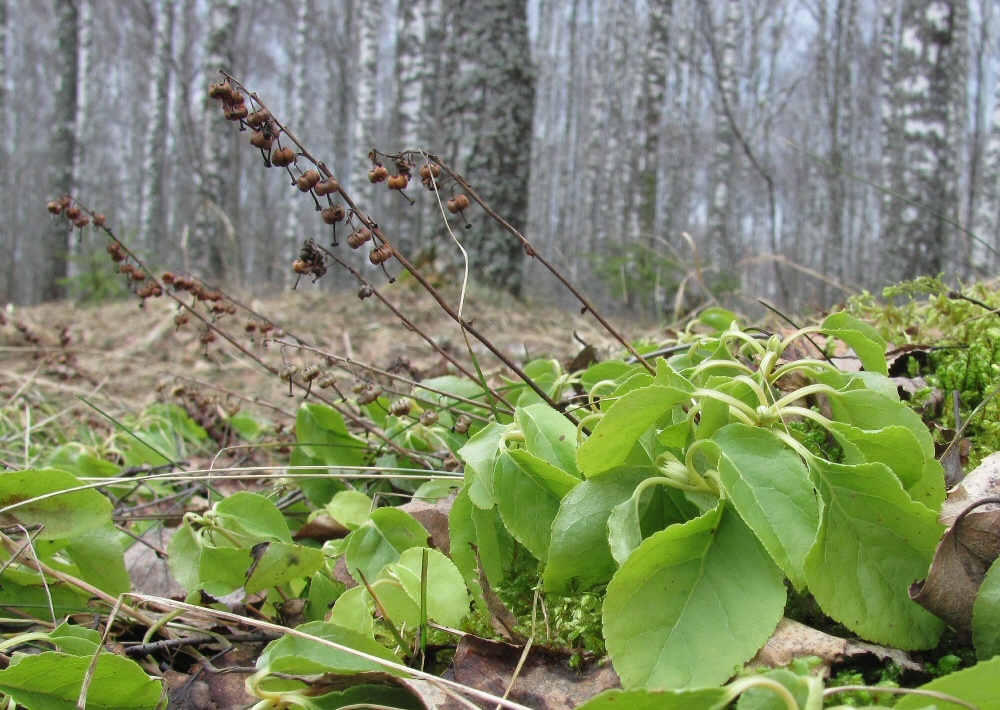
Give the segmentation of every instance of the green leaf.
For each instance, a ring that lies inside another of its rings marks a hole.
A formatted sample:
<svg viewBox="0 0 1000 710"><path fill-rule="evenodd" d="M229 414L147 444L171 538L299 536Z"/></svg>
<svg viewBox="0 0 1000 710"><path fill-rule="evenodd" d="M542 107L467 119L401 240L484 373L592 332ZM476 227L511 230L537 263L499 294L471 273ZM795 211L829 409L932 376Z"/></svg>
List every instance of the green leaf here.
<svg viewBox="0 0 1000 710"><path fill-rule="evenodd" d="M36 655L14 654L9 667L0 671L0 691L19 705L37 710L75 710L85 676L92 661L92 656L78 656L57 652L44 652ZM111 653L101 652L87 693L87 708L94 708L139 710L159 707L162 688L160 680L149 677L135 661Z"/></svg>
<svg viewBox="0 0 1000 710"><path fill-rule="evenodd" d="M399 509L390 507L373 510L368 521L348 536L346 550L346 562L351 575L360 583L359 568L369 581L373 581L386 565L398 561L400 554L409 548L427 546L430 535L421 524L406 512Z"/></svg>
<svg viewBox="0 0 1000 710"><path fill-rule="evenodd" d="M43 583L42 577L36 571L29 571L12 566L4 570L0 587L0 608L16 609L39 619L46 619L51 622L53 615L57 618L91 611L88 607L90 596L75 586L49 583L47 588ZM50 612L50 598L52 607Z"/></svg>
<svg viewBox="0 0 1000 710"><path fill-rule="evenodd" d="M250 594L310 576L322 568L325 562L325 555L322 550L295 544L276 542L262 542L251 549L254 560L244 585L246 591Z"/></svg>
<svg viewBox="0 0 1000 710"><path fill-rule="evenodd" d="M419 603L412 598L398 581L386 578L373 582L372 589L385 609L392 623L400 630L403 626L409 629L414 629L420 625L420 610ZM392 566L388 566L381 574L387 575Z"/></svg>
<svg viewBox="0 0 1000 710"><path fill-rule="evenodd" d="M877 430L865 430L840 422L833 422L830 428L831 432L844 451L845 462L852 465L863 463L883 463L898 477L904 488L908 489L917 483L923 476L925 457L919 441L909 428L897 425L888 426Z"/></svg>
<svg viewBox="0 0 1000 710"><path fill-rule="evenodd" d="M807 468L800 458L786 447L774 433L765 429L735 423L718 430L703 450L716 452L720 478L723 488L744 521L798 590L805 587L804 571L805 559L814 541L819 523L819 505Z"/></svg>
<svg viewBox="0 0 1000 710"><path fill-rule="evenodd" d="M558 512L553 521L548 561L544 573L545 590L551 593L565 593L569 588L574 579L581 590L609 581L618 567L609 548L608 522L612 509L618 504L629 499L636 486L647 478L657 474L655 467L626 468L584 481L575 487L561 500Z"/></svg>
<svg viewBox="0 0 1000 710"><path fill-rule="evenodd" d="M536 557L543 561L547 558L553 520L557 514L561 500L574 486L580 483L579 479L522 449L511 449L501 453L497 461L494 477L495 492L498 510L508 531Z"/></svg>
<svg viewBox="0 0 1000 710"><path fill-rule="evenodd" d="M83 484L72 474L64 471L50 469L40 470L9 471L0 475L0 523L7 525L41 526L34 539L41 540L67 539L100 528L113 528L111 518L113 507L106 497L94 489L69 491ZM56 494L39 500L26 501L49 494Z"/></svg>
<svg viewBox="0 0 1000 710"><path fill-rule="evenodd" d="M352 631L370 639L374 640L374 618L372 614L373 602L365 587L357 586L345 591L337 600L331 611L328 623L333 624Z"/></svg>
<svg viewBox="0 0 1000 710"><path fill-rule="evenodd" d="M608 527L609 533L608 540L611 554L617 565L622 565L642 542L642 534L638 503L635 499L633 495L612 508L608 520Z"/></svg>
<svg viewBox="0 0 1000 710"><path fill-rule="evenodd" d="M299 699L303 704L294 706L307 710L335 710L346 707L355 708L392 708L402 710L426 710L426 705L408 689L368 683L351 686L345 690Z"/></svg>
<svg viewBox="0 0 1000 710"><path fill-rule="evenodd" d="M313 574L309 586L305 611L306 618L310 621L322 621L330 611L336 601L345 591L345 586L343 582L333 580L322 570Z"/></svg>
<svg viewBox="0 0 1000 710"><path fill-rule="evenodd" d="M779 683L787 689L795 699L797 707L806 710L823 707L823 682L817 677L799 675L787 669L782 668L765 672L760 676ZM783 698L770 688L762 687L751 687L740 696L736 710L787 710L787 706Z"/></svg>
<svg viewBox="0 0 1000 710"><path fill-rule="evenodd" d="M920 687L921 690L927 690L954 696L983 710L1000 710L1000 656L981 662L974 666L946 675ZM964 707L938 698L933 699L914 695L901 697L895 706L896 710L918 710L933 702L939 710L968 710Z"/></svg>
<svg viewBox="0 0 1000 710"><path fill-rule="evenodd" d="M782 616L786 598L782 574L738 515L721 502L717 508L693 520L669 527L647 538L626 561L608 586L604 607L604 630L608 651L625 688L672 689L719 684L731 676L735 666L748 660L762 647Z"/></svg>
<svg viewBox="0 0 1000 710"><path fill-rule="evenodd" d="M505 526L498 510L494 508L487 510L473 507L472 514L478 547L479 561L490 585L499 586L513 568L515 559L518 555L527 556L523 549L519 547Z"/></svg>
<svg viewBox="0 0 1000 710"><path fill-rule="evenodd" d="M642 435L676 406L691 396L676 388L650 385L624 395L611 406L594 428L592 434L577 450L577 463L580 471L590 477L625 463L630 453Z"/></svg>
<svg viewBox="0 0 1000 710"><path fill-rule="evenodd" d="M346 485L339 479L326 474L321 470L314 469L300 471L308 476L295 475L294 482L303 492L309 501L316 507L323 507L336 493L347 489ZM319 459L307 456L300 448L296 447L291 453L289 463L289 472L295 472L295 468L321 466L325 463Z"/></svg>
<svg viewBox="0 0 1000 710"><path fill-rule="evenodd" d="M978 659L985 660L1000 655L1000 559L993 562L982 583L974 604L972 621L973 631L973 639Z"/></svg>
<svg viewBox="0 0 1000 710"><path fill-rule="evenodd" d="M932 647L936 644L945 624L911 600L908 592L910 584L926 575L943 528L928 508L911 500L890 470L884 464L842 465L815 458L811 465L824 504L816 543L807 557L805 570L808 586L824 612L868 640L909 650Z"/></svg>
<svg viewBox="0 0 1000 710"><path fill-rule="evenodd" d="M332 518L349 529L354 530L367 521L373 508L373 502L371 498L363 493L352 489L348 489L335 494L325 508Z"/></svg>
<svg viewBox="0 0 1000 710"><path fill-rule="evenodd" d="M469 497L476 506L487 510L495 505L494 490L494 471L501 440L513 425L503 425L491 423L471 438L457 453L466 466L465 473Z"/></svg>
<svg viewBox="0 0 1000 710"><path fill-rule="evenodd" d="M326 405L307 403L300 407L296 421L296 437L300 448L309 456L320 460L331 467L364 465L370 455L366 442L350 434L340 412Z"/></svg>
<svg viewBox="0 0 1000 710"><path fill-rule="evenodd" d="M79 570L82 579L112 596L117 596L131 590L131 582L124 560L124 549L118 532L112 525L76 535L67 542L65 549Z"/></svg>
<svg viewBox="0 0 1000 710"><path fill-rule="evenodd" d="M577 429L565 416L545 404L537 404L516 411L515 419L525 437L525 448L531 454L546 461L554 466L579 478L580 474L576 466Z"/></svg>
<svg viewBox="0 0 1000 710"><path fill-rule="evenodd" d="M227 593L242 587L248 570L253 560L249 549L230 547L217 547L202 534L194 532L186 522L172 536L167 546L169 568L175 579L189 592L204 587L209 581L216 584L216 590L225 589L222 593ZM222 537L217 535L212 539Z"/></svg>
<svg viewBox="0 0 1000 710"><path fill-rule="evenodd" d="M399 561L388 568L397 578L411 599L419 606L421 595L421 570L423 555L427 553L427 614L430 619L446 626L457 627L461 624L462 618L469 613L471 599L461 574L453 562L440 551L429 548L412 548L402 553Z"/></svg>
<svg viewBox="0 0 1000 710"><path fill-rule="evenodd" d="M925 458L934 458L934 449L933 440L926 426L917 414L899 400L869 389L854 389L835 392L827 395L835 419L863 430L876 432L881 431L890 426L899 426L908 429L915 437Z"/></svg>
<svg viewBox="0 0 1000 710"><path fill-rule="evenodd" d="M78 443L72 442L55 448L45 459L45 467L70 472L77 476L99 478L103 477L108 478L118 476L121 472L121 467L116 464L93 455L89 449Z"/></svg>
<svg viewBox="0 0 1000 710"><path fill-rule="evenodd" d="M64 622L47 634L53 643L63 652L71 655L91 657L102 643L102 636L96 630L82 627Z"/></svg>
<svg viewBox="0 0 1000 710"><path fill-rule="evenodd" d="M702 311L698 316L698 321L712 328L717 332L721 333L727 331L735 322L738 326L738 319L736 315L730 311L719 307L710 307Z"/></svg>
<svg viewBox="0 0 1000 710"><path fill-rule="evenodd" d="M844 311L828 316L821 325L822 332L837 338L853 349L865 370L885 375L889 375L885 357L886 343L876 329Z"/></svg>
<svg viewBox="0 0 1000 710"><path fill-rule="evenodd" d="M240 491L224 498L214 507L214 512L222 526L238 535L246 538L246 546L251 546L257 542L272 541L291 543L292 539L284 516L274 503L262 495L246 491Z"/></svg>
<svg viewBox="0 0 1000 710"><path fill-rule="evenodd" d="M638 371L641 365L632 365L620 360L609 360L592 365L580 374L580 382L589 393L599 382L612 382L619 383L623 381L630 375Z"/></svg>
<svg viewBox="0 0 1000 710"><path fill-rule="evenodd" d="M397 670L388 669L383 665L317 642L292 635L286 635L267 646L258 658L256 666L261 673L291 673L297 675L307 675L327 672L344 673L355 673L369 671L380 671L399 675ZM321 622L311 622L298 626L295 630L389 661L399 663L399 659L387 649L376 641L356 632L331 623Z"/></svg>
<svg viewBox="0 0 1000 710"><path fill-rule="evenodd" d="M605 691L577 707L577 710L662 710L722 710L728 706L733 696L724 688L703 688L694 690L622 690L614 689Z"/></svg>

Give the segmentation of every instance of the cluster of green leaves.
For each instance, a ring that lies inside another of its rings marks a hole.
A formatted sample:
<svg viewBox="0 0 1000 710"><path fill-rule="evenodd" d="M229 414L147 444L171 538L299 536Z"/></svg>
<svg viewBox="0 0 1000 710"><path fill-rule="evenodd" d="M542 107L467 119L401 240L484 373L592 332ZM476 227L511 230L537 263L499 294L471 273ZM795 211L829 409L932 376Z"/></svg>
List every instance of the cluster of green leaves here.
<svg viewBox="0 0 1000 710"><path fill-rule="evenodd" d="M466 482L451 513L453 556L472 587L480 564L492 586L502 582L520 545L539 562L545 589L556 594L608 585L603 607L603 630L609 652L626 688L683 688L722 683L762 646L782 616L786 600L785 581L812 594L826 614L864 638L908 649L928 648L936 643L945 625L909 599L908 586L925 575L942 529L935 514L944 498L943 475L925 424L901 402L887 376L884 342L876 331L847 314L837 314L812 330L843 340L858 353L867 371L848 375L821 360L782 361L784 350L805 331L784 340L774 336L763 343L727 317L729 328L697 339L686 352L658 361L655 375L622 362L597 364L579 378L590 399L579 429L542 403L519 405L512 421L487 425L459 451L466 464ZM835 463L804 444L802 429L788 424L803 418L821 426L838 444L843 460ZM802 404L806 398L822 397L830 408L827 417ZM780 389L794 378L799 384L790 392Z"/></svg>
<svg viewBox="0 0 1000 710"><path fill-rule="evenodd" d="M985 456L1000 449L1000 398L995 396L1000 386L1000 291L995 283L980 282L956 292L939 278L923 277L912 281L886 288L883 294L887 301L882 303L867 293L852 300L850 310L874 325L885 339L897 346L915 345L927 348L927 363L922 365L912 358L910 375L924 377L928 385L928 391L917 393L913 400L915 406L922 406L925 394L933 387L946 395L946 403L939 421L945 427L954 429L955 421L950 394L959 392L963 422L975 414L966 428L966 435L974 442L969 462L974 466Z"/></svg>

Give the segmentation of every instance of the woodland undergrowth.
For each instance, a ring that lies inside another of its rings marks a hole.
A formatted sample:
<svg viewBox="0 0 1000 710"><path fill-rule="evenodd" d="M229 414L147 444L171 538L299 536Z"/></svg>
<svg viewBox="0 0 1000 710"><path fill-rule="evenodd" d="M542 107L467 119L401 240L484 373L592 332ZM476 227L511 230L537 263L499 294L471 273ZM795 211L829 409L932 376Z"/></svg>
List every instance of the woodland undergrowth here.
<svg viewBox="0 0 1000 710"><path fill-rule="evenodd" d="M360 300L388 310L442 359L441 372L426 377L401 367L379 368L315 344L203 278L176 272L155 273L113 230L109 218L67 194L47 205L54 218L104 234L116 274L140 300L171 299L176 330L197 333L205 355L224 347L284 384L297 406L293 428L280 432L232 395L221 399L183 381L165 387L161 403L124 420L92 407L101 428L26 441L22 456L6 455L0 491L4 639L0 685L7 707L160 707L168 701L166 678L174 701L197 681L211 684L239 666L226 655L245 649L238 701L256 708L438 707L446 701L508 707L818 708L827 705L897 704L898 708L1000 708L1000 583L997 473L1000 299L995 283L956 289L931 278L887 290L888 304L867 295L810 324L758 327L717 306L703 307L656 345L629 342L580 290L437 155L418 150L371 154L370 180L408 199L414 182L438 205L456 254L476 233L462 229L468 210L482 210L568 291L617 344L618 356L600 361L591 346L567 363L545 357L521 363L465 312L465 280L455 303L391 242L389 229L357 204L323 162L234 77L225 74L209 91L270 169L311 203L330 237L306 240L291 267L300 279L318 280L337 267L355 278ZM445 347L386 292L405 272L454 323L465 352ZM176 592L152 594L125 564L125 548L146 545ZM27 430L6 408L0 432L8 442ZM505 685L477 686L483 672L485 663ZM344 249L363 251L376 270L360 268ZM195 451L214 451L205 467L189 465ZM559 682L587 689L562 697ZM236 451L237 464L220 465L219 455Z"/></svg>

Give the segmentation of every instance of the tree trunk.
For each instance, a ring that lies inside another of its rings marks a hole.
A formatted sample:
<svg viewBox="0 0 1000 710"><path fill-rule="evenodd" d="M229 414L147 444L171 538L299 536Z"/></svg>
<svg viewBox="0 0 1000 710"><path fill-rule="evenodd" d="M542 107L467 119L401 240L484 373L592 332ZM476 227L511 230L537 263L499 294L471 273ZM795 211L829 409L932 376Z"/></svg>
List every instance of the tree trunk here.
<svg viewBox="0 0 1000 710"><path fill-rule="evenodd" d="M154 14L153 62L150 73L150 94L147 99L148 114L143 146L141 182L141 197L139 217L139 245L147 254L160 258L168 252L164 240L167 234L165 205L167 198L164 188L166 166L165 159L170 127L169 92L171 77L174 3L169 0L157 0L152 7Z"/></svg>
<svg viewBox="0 0 1000 710"><path fill-rule="evenodd" d="M449 98L451 111L449 125L460 127L457 134L471 136L465 175L472 186L496 212L517 229L522 230L526 222L535 91L524 0L459 0L455 9L455 26L462 29L453 36L453 51L466 62L466 70L454 73ZM520 243L476 207L468 212L473 227L462 240L468 251L472 275L516 295L521 295L524 253Z"/></svg>
<svg viewBox="0 0 1000 710"><path fill-rule="evenodd" d="M725 106L735 107L735 69L736 43L741 11L740 0L727 0L723 36L723 45L717 68L717 96L715 102L715 145L712 165L711 190L708 223L708 248L723 272L731 270L741 256L729 225L732 195L733 159L735 139Z"/></svg>
<svg viewBox="0 0 1000 710"><path fill-rule="evenodd" d="M306 54L309 5L308 0L295 0L295 30L293 38L290 94L288 124L292 131L301 134L306 112L305 100L307 91L306 70ZM282 283L287 288L292 286L296 278L292 266L301 245L304 240L301 231L301 221L302 210L310 207L306 203L312 201L303 199L287 205L279 271L282 275Z"/></svg>
<svg viewBox="0 0 1000 710"><path fill-rule="evenodd" d="M56 197L72 193L76 141L78 58L78 35L79 17L76 0L57 0L55 4L57 23L56 34L58 49L54 58L56 83L54 91L53 133L52 148L49 160L49 194ZM34 295L44 301L62 298L66 292L61 280L68 275L68 233L70 239L75 238L65 220L53 220L45 235L42 261L35 269L38 279Z"/></svg>
<svg viewBox="0 0 1000 710"><path fill-rule="evenodd" d="M189 268L193 273L213 281L224 281L226 277L225 242L232 227L232 216L227 210L232 178L225 167L231 162L233 128L221 115L218 103L207 95L207 86L221 79L219 69L233 70L233 42L239 5L238 0L211 0L209 26L205 49L203 98L202 125L197 217L191 235L188 252Z"/></svg>

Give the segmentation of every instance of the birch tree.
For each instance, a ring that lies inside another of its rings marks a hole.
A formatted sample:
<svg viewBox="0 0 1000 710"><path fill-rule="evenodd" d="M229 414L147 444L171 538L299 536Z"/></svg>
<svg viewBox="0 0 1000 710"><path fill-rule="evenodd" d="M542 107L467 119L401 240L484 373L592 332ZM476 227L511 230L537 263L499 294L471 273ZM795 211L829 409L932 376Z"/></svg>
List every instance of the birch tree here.
<svg viewBox="0 0 1000 710"><path fill-rule="evenodd" d="M467 61L468 71L453 73L449 96L451 111L450 124L463 126L459 133L472 137L464 172L469 182L493 209L517 229L523 230L527 215L532 126L535 94L534 71L531 62L524 0L459 0L453 11L454 26L462 29L453 36L453 55ZM520 243L480 210L472 213L472 227L463 240L469 254L473 275L517 295L521 293L523 253Z"/></svg>
<svg viewBox="0 0 1000 710"><path fill-rule="evenodd" d="M884 246L890 257L890 274L893 279L911 279L922 274L936 274L944 268L952 229L945 221L958 219L957 173L954 132L964 128L960 123L964 113L956 106L964 103L966 78L965 53L960 49L966 40L967 0L906 0L902 6L894 81L899 109L886 129L890 157L897 141L902 151L899 163L889 176L892 191L910 201L903 205L893 204L889 210L882 237Z"/></svg>
<svg viewBox="0 0 1000 710"><path fill-rule="evenodd" d="M53 135L51 152L49 158L49 193L55 195L70 194L73 189L73 171L76 142L78 58L78 23L79 17L75 0L56 0L55 5L57 42L59 49L54 58L56 83L53 94L54 106L52 117ZM35 292L41 300L54 300L65 295L65 289L60 280L68 275L68 232L70 239L74 238L64 220L52 220L45 235L42 261L34 270L38 277L38 285Z"/></svg>
<svg viewBox="0 0 1000 710"><path fill-rule="evenodd" d="M296 131L300 131L305 117L305 101L307 89L306 70L306 54L309 5L308 0L295 0L295 28L291 61L290 108L288 116L288 124ZM294 260L302 241L301 226L302 204L288 205L282 242L281 261L285 268L278 273L283 273L284 286L288 287L295 281L295 275L290 266Z"/></svg>
<svg viewBox="0 0 1000 710"><path fill-rule="evenodd" d="M0 125L9 126L10 109L7 96L8 66L7 62L8 14L7 0L0 0ZM7 131L0 138L0 155L3 165L0 169L0 213L10 215L8 180L9 150ZM13 254L13 235L10 230L10 220L0 220L0 248L7 254ZM12 266L10 263L0 274L0 298L11 293L14 277Z"/></svg>
<svg viewBox="0 0 1000 710"><path fill-rule="evenodd" d="M207 96L207 84L218 80L220 69L233 67L233 42L239 4L237 0L212 0L209 9L208 35L206 39L202 95L202 137L199 156L198 189L199 204L188 247L189 269L198 274L218 281L226 278L224 254L226 234L232 223L226 210L232 177L226 170L226 163L232 147L232 126L221 120L217 102Z"/></svg>
<svg viewBox="0 0 1000 710"><path fill-rule="evenodd" d="M156 0L151 7L153 14L153 55L149 78L149 95L146 99L147 113L143 144L139 222L139 244L144 249L159 255L164 253L163 247L166 234L166 216L164 187L166 176L165 159L170 127L169 94L171 78L174 3L169 0Z"/></svg>

